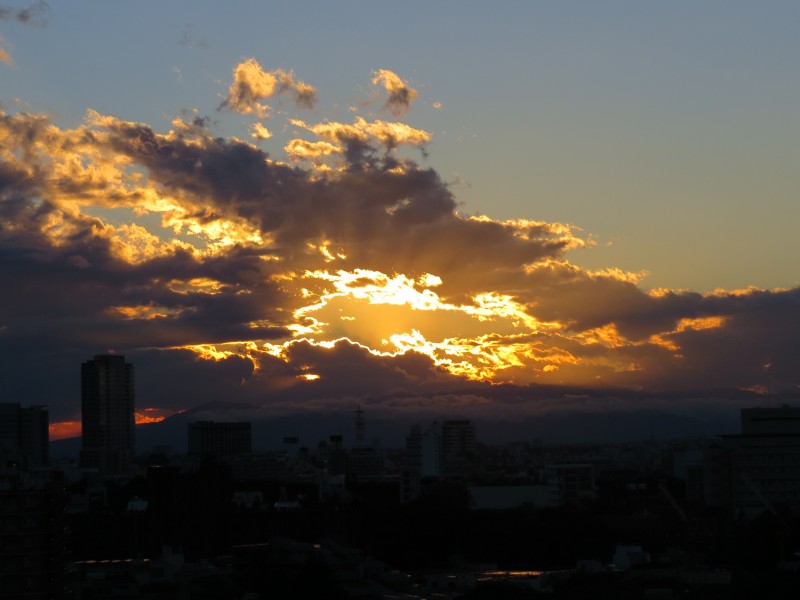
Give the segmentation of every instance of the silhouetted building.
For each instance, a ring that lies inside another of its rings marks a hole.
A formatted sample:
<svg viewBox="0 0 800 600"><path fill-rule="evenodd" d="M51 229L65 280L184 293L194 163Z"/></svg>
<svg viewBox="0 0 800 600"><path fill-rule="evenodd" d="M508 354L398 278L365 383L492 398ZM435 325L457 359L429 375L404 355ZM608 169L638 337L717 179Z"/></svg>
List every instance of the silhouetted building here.
<svg viewBox="0 0 800 600"><path fill-rule="evenodd" d="M764 511L775 511L777 506L800 508L800 407L785 406L776 408L750 408L741 410L741 435L730 435L722 436L720 443L706 450L704 457L706 503L725 507L745 516L753 516Z"/></svg>
<svg viewBox="0 0 800 600"><path fill-rule="evenodd" d="M595 499L597 495L593 464L549 464L543 469L547 483L554 483L558 486L561 503L568 504Z"/></svg>
<svg viewBox="0 0 800 600"><path fill-rule="evenodd" d="M475 424L468 420L452 420L443 422L441 430L441 446L442 468L443 474L461 476L469 474L475 464L476 438Z"/></svg>
<svg viewBox="0 0 800 600"><path fill-rule="evenodd" d="M800 435L800 407L794 407L787 405L779 407L769 407L747 408L740 410L741 436L756 435L786 435L793 436Z"/></svg>
<svg viewBox="0 0 800 600"><path fill-rule="evenodd" d="M385 475L385 469L383 453L378 449L368 446L358 446L349 450L347 457L347 467L348 475L354 479L359 480L379 479Z"/></svg>
<svg viewBox="0 0 800 600"><path fill-rule="evenodd" d="M6 477L0 477L0 598L64 598L66 546L66 517L65 510L67 498L59 472L41 471L36 473L21 473Z"/></svg>
<svg viewBox="0 0 800 600"><path fill-rule="evenodd" d="M441 429L440 425L434 422L430 428L424 431L419 425L412 426L411 430L406 439L406 464L408 468L418 473L420 477L439 477L442 472L442 452Z"/></svg>
<svg viewBox="0 0 800 600"><path fill-rule="evenodd" d="M475 474L476 462L476 437L474 424L468 420L449 420L442 423L433 422L429 428L423 430L419 425L413 425L406 439L405 463L400 471L400 496L402 501L409 501L419 496L422 490L422 479L436 477L467 477Z"/></svg>
<svg viewBox="0 0 800 600"><path fill-rule="evenodd" d="M95 468L104 473L119 474L129 471L135 448L135 430L134 369L121 355L97 355L93 359L82 364L81 374L82 426L82 444L80 463L82 467Z"/></svg>
<svg viewBox="0 0 800 600"><path fill-rule="evenodd" d="M21 407L19 403L1 403L0 408L0 467L13 466L18 469L42 468L48 466L49 446L49 412L46 406Z"/></svg>
<svg viewBox="0 0 800 600"><path fill-rule="evenodd" d="M219 459L232 458L250 454L252 445L251 436L251 422L226 422L201 421L188 424L188 451L191 456L205 456L209 455Z"/></svg>

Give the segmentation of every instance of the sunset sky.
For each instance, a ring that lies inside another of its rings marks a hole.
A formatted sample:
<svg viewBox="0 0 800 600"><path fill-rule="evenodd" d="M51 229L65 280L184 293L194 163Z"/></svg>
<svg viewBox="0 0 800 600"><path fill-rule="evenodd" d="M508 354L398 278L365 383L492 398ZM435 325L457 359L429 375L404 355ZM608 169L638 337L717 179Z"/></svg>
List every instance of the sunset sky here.
<svg viewBox="0 0 800 600"><path fill-rule="evenodd" d="M680 410L744 392L792 399L800 387L800 235L799 5L794 2L304 2L6 2L0 4L0 336L3 401L50 405L53 422L80 420L79 363L108 350L125 355L137 369L137 401L144 420L218 400L245 402L264 415L351 409L358 402L380 413L531 415L545 406L577 411L691 396Z"/></svg>

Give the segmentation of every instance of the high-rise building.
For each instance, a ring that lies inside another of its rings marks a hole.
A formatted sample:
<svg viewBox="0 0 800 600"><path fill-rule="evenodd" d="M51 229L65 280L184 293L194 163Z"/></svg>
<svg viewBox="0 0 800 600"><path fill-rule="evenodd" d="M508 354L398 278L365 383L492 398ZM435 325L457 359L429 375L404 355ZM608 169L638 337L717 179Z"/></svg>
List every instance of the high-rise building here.
<svg viewBox="0 0 800 600"><path fill-rule="evenodd" d="M49 415L47 406L22 407L17 403L0 403L0 457L2 461L2 466L8 466L10 462L18 469L44 468L48 466L49 444Z"/></svg>
<svg viewBox="0 0 800 600"><path fill-rule="evenodd" d="M125 361L125 357L118 355L99 355L82 364L81 374L82 424L82 444L80 463L82 467L96 468L102 472L110 474L120 474L129 470L133 459L135 446L134 429L135 425L134 370L133 366Z"/></svg>

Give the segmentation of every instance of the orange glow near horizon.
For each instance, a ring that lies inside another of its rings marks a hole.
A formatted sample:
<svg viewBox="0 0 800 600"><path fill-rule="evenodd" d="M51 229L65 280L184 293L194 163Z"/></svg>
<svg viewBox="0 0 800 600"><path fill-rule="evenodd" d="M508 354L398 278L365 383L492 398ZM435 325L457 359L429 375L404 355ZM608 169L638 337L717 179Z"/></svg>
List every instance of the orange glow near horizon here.
<svg viewBox="0 0 800 600"><path fill-rule="evenodd" d="M82 424L80 420L75 421L67 421L53 422L49 424L49 439L53 441L81 436L82 431ZM135 412L135 424L138 425L162 422L171 415L185 412L181 410L164 409L160 408L148 407Z"/></svg>
<svg viewBox="0 0 800 600"><path fill-rule="evenodd" d="M135 412L135 421L136 425L161 422L165 420L170 413L166 414L162 409L152 408L146 408L141 412Z"/></svg>
<svg viewBox="0 0 800 600"><path fill-rule="evenodd" d="M81 421L63 421L61 422L54 422L49 424L49 438L51 441L81 436L82 426Z"/></svg>

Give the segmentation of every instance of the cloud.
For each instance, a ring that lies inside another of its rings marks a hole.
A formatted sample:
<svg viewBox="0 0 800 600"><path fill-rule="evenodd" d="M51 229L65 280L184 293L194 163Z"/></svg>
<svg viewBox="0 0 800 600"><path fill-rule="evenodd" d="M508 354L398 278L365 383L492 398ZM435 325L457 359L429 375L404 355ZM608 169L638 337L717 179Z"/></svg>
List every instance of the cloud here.
<svg viewBox="0 0 800 600"><path fill-rule="evenodd" d="M183 29L182 35L179 44L188 48L197 49L205 49L210 48L214 45L209 40L195 35L194 26L186 24Z"/></svg>
<svg viewBox="0 0 800 600"><path fill-rule="evenodd" d="M2 47L4 40L0 37L0 62L10 65L13 65L13 59L7 50Z"/></svg>
<svg viewBox="0 0 800 600"><path fill-rule="evenodd" d="M272 137L272 133L262 124L257 122L252 126L251 131L251 137L258 140L264 140L268 139Z"/></svg>
<svg viewBox="0 0 800 600"><path fill-rule="evenodd" d="M418 94L416 90L412 88L394 72L386 69L380 69L374 73L372 81L373 85L378 86L382 86L388 94L384 107L397 117L404 115L411 107Z"/></svg>
<svg viewBox="0 0 800 600"><path fill-rule="evenodd" d="M270 107L262 102L275 95L288 94L292 95L297 106L304 108L313 108L316 101L316 92L315 88L301 81L295 79L293 73L278 69L269 72L264 70L255 58L248 58L236 66L233 71L233 81L229 88L228 94L221 106L243 114L255 113L262 118L268 118Z"/></svg>
<svg viewBox="0 0 800 600"><path fill-rule="evenodd" d="M28 7L23 9L0 6L0 21L15 21L22 24L32 26L43 26L46 24L45 15L49 9L49 5L42 0L39 0Z"/></svg>
<svg viewBox="0 0 800 600"><path fill-rule="evenodd" d="M647 291L640 286L645 275L612 268L589 271L569 260L575 250L591 251L576 227L562 223L461 214L453 191L436 171L409 157L432 140L429 133L402 123L356 117L352 123L287 119L295 131L280 157L244 140L217 135L209 118L186 112L165 130L88 110L84 122L62 129L41 113L0 114L0 278L11 292L0 295L0 348L11 358L3 373L9 392L53 405L54 414L74 417L76 395L67 401L58 385L42 382L40 391L25 391L44 355L65 378L90 355L112 347L134 359L156 406L205 402L220 396L240 398L268 412L310 411L362 402L391 411L442 410L504 415L537 410L545 400L579 392L598 398L623 394L628 405L643 395L687 390L735 396L745 390L769 389L775 394L796 393L799 383L800 290L746 290L705 294L676 290ZM244 114L295 82L245 60L226 103ZM267 146L268 130L258 121L250 131Z"/></svg>

